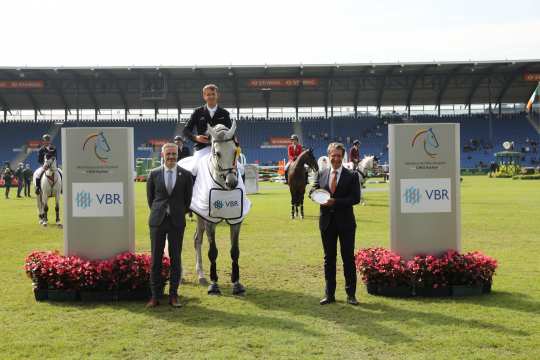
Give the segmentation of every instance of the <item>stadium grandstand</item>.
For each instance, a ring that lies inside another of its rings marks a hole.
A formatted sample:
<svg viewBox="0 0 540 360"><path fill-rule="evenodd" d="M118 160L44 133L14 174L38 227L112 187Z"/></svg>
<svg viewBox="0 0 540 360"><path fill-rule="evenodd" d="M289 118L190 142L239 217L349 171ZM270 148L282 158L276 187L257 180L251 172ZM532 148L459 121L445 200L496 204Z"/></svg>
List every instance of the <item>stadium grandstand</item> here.
<svg viewBox="0 0 540 360"><path fill-rule="evenodd" d="M504 141L513 141L516 149L523 153L522 163L528 166L538 166L540 159L538 148L540 125L538 120L525 114L525 102L540 80L540 60L530 61L517 61L350 64L316 65L170 67L0 68L0 159L15 165L21 161L36 166L37 156L33 153L39 146L42 133L52 134L55 145L60 146L59 131L62 127L89 126L109 127L126 126L134 128L136 158L147 158L155 156L161 144L179 134L194 108L202 105L201 88L208 83L216 83L220 89L220 105L228 109L239 122L238 133L243 151L250 163L271 165L286 157L287 138L293 133L298 134L303 145L313 148L317 156L324 154L328 141L338 140L350 147L354 138L361 141L361 153L378 155L384 164L387 160L387 127L389 123L412 122L457 122L461 124L462 168L487 168Z"/></svg>

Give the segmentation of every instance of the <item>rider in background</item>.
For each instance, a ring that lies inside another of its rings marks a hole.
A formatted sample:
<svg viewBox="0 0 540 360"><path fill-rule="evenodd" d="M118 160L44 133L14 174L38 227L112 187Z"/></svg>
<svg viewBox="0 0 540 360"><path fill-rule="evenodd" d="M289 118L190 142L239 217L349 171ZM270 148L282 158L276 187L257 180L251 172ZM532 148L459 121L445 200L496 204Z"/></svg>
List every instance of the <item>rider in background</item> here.
<svg viewBox="0 0 540 360"><path fill-rule="evenodd" d="M46 156L53 156L57 159L57 151L55 146L51 144L51 136L45 133L42 137L42 145L40 149L38 155L38 163L40 164L40 168L37 171L36 177L35 192L38 196L41 192L41 178L44 171L43 167Z"/></svg>
<svg viewBox="0 0 540 360"><path fill-rule="evenodd" d="M353 170L356 170L360 161L360 155L359 151L360 141L356 138L353 142L353 146L349 151L349 161L353 163Z"/></svg>
<svg viewBox="0 0 540 360"><path fill-rule="evenodd" d="M295 161L302 152L303 149L301 144L299 144L299 139L297 135L296 134L292 134L290 138L291 142L288 146L288 161L286 165L285 166L285 183L288 184L288 169L292 162Z"/></svg>

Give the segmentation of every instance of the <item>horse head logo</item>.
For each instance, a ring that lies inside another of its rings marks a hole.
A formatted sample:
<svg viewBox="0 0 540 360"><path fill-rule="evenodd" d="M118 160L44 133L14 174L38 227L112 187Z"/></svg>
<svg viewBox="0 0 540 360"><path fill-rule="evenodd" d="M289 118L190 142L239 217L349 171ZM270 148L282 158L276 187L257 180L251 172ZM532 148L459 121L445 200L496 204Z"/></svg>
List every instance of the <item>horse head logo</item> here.
<svg viewBox="0 0 540 360"><path fill-rule="evenodd" d="M427 129L419 129L416 133L412 140L411 147L415 146L417 141L421 138L423 139L423 147L426 154L432 158L436 157L437 153L436 154L436 149L440 146L437 138L432 128Z"/></svg>
<svg viewBox="0 0 540 360"><path fill-rule="evenodd" d="M85 140L83 144L83 151L86 150L86 145L92 141L94 142L94 153L96 157L99 161L103 163L107 163L108 159L108 154L111 150L110 146L107 139L102 131L98 133L92 134L88 136Z"/></svg>

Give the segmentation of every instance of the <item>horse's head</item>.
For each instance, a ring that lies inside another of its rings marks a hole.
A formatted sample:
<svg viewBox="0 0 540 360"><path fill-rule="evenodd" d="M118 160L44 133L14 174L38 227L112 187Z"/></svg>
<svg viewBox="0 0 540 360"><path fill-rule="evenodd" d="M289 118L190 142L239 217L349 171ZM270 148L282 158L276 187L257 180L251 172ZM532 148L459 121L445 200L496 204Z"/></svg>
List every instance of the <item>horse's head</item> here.
<svg viewBox="0 0 540 360"><path fill-rule="evenodd" d="M313 151L310 147L306 152L306 160L305 164L307 164L313 171L317 172L319 169L318 163L314 156Z"/></svg>
<svg viewBox="0 0 540 360"><path fill-rule="evenodd" d="M43 169L47 171L49 170L54 171L56 170L56 157L52 154L45 154L44 161Z"/></svg>
<svg viewBox="0 0 540 360"><path fill-rule="evenodd" d="M239 148L238 144L234 137L236 129L236 121L233 121L230 129L220 123L214 127L208 126L208 132L212 139L211 144L211 162L213 166L212 170L215 180L229 189L235 189L238 183L237 160Z"/></svg>

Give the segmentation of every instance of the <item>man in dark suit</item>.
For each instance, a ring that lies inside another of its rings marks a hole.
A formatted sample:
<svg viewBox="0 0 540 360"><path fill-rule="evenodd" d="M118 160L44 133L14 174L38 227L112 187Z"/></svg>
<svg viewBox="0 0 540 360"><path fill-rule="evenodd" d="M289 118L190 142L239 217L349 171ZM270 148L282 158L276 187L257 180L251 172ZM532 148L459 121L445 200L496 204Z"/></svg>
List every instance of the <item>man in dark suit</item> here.
<svg viewBox="0 0 540 360"><path fill-rule="evenodd" d="M210 144L207 132L208 125L213 126L218 124L222 124L229 128L230 128L232 124L229 112L226 110L218 106L219 93L217 85L209 84L204 86L202 92L206 104L194 110L190 118L183 131L184 137L194 142L195 144L195 151L199 151L211 145Z"/></svg>
<svg viewBox="0 0 540 360"><path fill-rule="evenodd" d="M159 305L158 297L162 286L162 261L166 239L168 238L168 249L171 262L170 277L169 304L175 307L180 307L177 294L180 280L181 262L181 253L185 224L185 214L191 203L193 182L191 173L177 165L178 147L172 143L168 143L162 146L162 155L164 159L164 165L152 170L147 179L147 198L150 211L149 221L152 259L151 270L151 285L152 297L146 306L151 308Z"/></svg>
<svg viewBox="0 0 540 360"><path fill-rule="evenodd" d="M326 285L325 296L320 302L321 306L335 302L337 241L339 240L346 284L347 302L352 305L359 305L355 296L357 279L354 258L355 236L356 224L353 207L360 202L360 188L358 176L342 166L345 149L344 145L340 143L331 143L328 147L328 156L330 160L331 167L318 173L312 191L319 188L327 190L331 194L331 198L320 207L320 215L319 224L324 252L324 269Z"/></svg>

